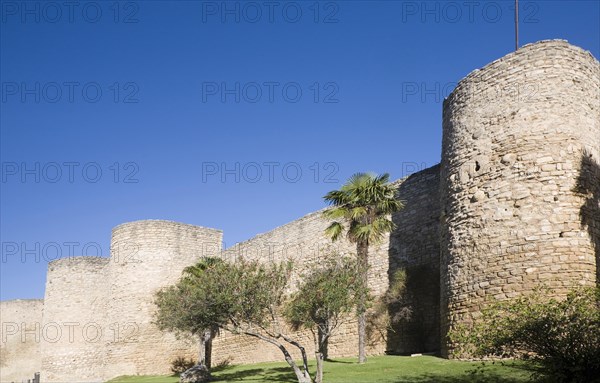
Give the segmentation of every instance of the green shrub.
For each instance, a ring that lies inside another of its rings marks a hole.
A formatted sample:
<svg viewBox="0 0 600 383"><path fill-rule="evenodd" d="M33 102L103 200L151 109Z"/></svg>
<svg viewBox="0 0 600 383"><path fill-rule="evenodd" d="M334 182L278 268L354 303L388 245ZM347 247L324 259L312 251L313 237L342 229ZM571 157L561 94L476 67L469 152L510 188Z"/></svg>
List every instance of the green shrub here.
<svg viewBox="0 0 600 383"><path fill-rule="evenodd" d="M532 294L509 301L499 301L487 307L472 327L463 326L451 333L451 340L457 347L456 351L458 355L471 355L479 357L507 357L533 360L541 366L540 373L548 382L600 382L600 287L590 288L576 288L563 300L549 299L547 290L538 290Z"/></svg>
<svg viewBox="0 0 600 383"><path fill-rule="evenodd" d="M196 365L196 363L193 359L189 359L189 360L183 357L177 357L176 359L171 362L171 371L176 374L180 374L191 368Z"/></svg>

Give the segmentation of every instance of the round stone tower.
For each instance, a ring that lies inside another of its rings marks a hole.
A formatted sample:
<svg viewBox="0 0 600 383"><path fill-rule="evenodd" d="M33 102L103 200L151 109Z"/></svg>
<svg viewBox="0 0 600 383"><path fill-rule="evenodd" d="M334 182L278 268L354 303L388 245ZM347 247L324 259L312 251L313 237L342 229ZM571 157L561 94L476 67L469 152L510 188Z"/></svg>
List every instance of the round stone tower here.
<svg viewBox="0 0 600 383"><path fill-rule="evenodd" d="M106 368L108 378L120 375L157 375L170 373L171 361L180 356L197 358L198 343L194 340L187 342L178 340L171 334L161 333L153 323L155 309L154 300L154 293L164 286L173 284L179 279L184 268L194 264L203 256L218 256L221 250L222 232L218 230L161 220L147 220L123 224L113 228L111 244L110 280L108 312L109 324L113 330L114 338L109 340L106 345L108 354Z"/></svg>
<svg viewBox="0 0 600 383"><path fill-rule="evenodd" d="M110 336L109 329L106 325L105 311L107 300L107 274L109 258L83 256L58 259L48 264L47 279L44 302L43 323L41 329L41 342L40 346L42 362L41 380L45 382L63 382L72 381L75 376L78 382L95 382L102 381L104 376L104 363L106 355L103 347L105 339Z"/></svg>
<svg viewBox="0 0 600 383"><path fill-rule="evenodd" d="M452 352L445 335L456 323L476 319L487 300L511 298L545 284L558 296L577 285L593 285L597 279L600 248L600 167L600 64L590 53L558 39L527 45L471 74L462 80L444 103L441 184L442 225L441 234L441 303L442 353L447 355Z"/></svg>

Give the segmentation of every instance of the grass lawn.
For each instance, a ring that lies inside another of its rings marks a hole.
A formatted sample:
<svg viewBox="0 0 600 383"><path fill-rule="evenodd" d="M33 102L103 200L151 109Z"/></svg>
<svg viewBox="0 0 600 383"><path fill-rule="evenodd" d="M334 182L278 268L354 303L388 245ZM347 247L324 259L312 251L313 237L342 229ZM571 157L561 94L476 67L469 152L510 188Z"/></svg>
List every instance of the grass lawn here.
<svg viewBox="0 0 600 383"><path fill-rule="evenodd" d="M525 364L518 362L492 363L486 363L483 368L481 363L453 361L430 356L412 357L388 356L369 357L367 364L359 365L355 359L341 359L325 362L324 371L324 383L449 383L472 382L516 383L529 381L530 372ZM224 368L218 368L213 373L214 381L223 383L240 382L250 383L267 382L296 382L293 372L285 363L263 363L248 365L228 366ZM130 376L113 379L109 383L178 383L178 378L173 376ZM314 372L314 364L311 363L311 372Z"/></svg>

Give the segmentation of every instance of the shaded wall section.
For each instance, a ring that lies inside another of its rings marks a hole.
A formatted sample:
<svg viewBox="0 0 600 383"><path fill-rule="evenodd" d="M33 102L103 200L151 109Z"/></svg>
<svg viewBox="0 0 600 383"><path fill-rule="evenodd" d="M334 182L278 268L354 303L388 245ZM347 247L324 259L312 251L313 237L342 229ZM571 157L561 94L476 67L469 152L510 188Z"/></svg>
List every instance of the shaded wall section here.
<svg viewBox="0 0 600 383"><path fill-rule="evenodd" d="M371 245L369 251L369 285L376 298L388 291L390 272L404 267L408 277L407 301L413 312L412 319L400 323L389 333L383 329L371 329L366 353L373 355L388 353L406 353L436 351L439 345L439 166L435 166L395 182L400 198L406 202L406 209L394 215L393 220L397 226L396 230L376 245ZM307 265L324 257L328 252L335 251L343 255L356 254L356 246L345 239L333 243L323 234L330 221L322 217L323 210L315 212L227 249L222 254L224 258L230 261L240 257L268 262L278 262L288 259L296 261L291 286L293 291ZM216 340L213 351L215 363L227 358L235 363L249 363L282 360L281 352L275 347L249 337L224 333ZM347 323L340 328L329 343L329 357L356 356L358 343L357 326L355 318L348 318ZM313 341L309 333L302 332L293 334L307 349L310 356L313 352Z"/></svg>
<svg viewBox="0 0 600 383"><path fill-rule="evenodd" d="M391 234L389 244L389 273L390 281L396 271L402 270L406 271L406 297L404 303L411 312L409 317L401 320L393 325L392 331L388 332L387 353L406 354L422 352L437 352L439 348L439 239L440 227L439 172L441 168L437 165L411 175L398 183L398 198L404 201L406 208L393 215L393 221L397 229ZM390 307L391 317L398 315L399 307Z"/></svg>
<svg viewBox="0 0 600 383"><path fill-rule="evenodd" d="M585 199L585 203L580 207L580 218L582 228L587 229L595 250L596 266L596 283L600 283L600 162L598 159L599 155L594 156L592 152L583 152L579 167L579 175L575 191Z"/></svg>

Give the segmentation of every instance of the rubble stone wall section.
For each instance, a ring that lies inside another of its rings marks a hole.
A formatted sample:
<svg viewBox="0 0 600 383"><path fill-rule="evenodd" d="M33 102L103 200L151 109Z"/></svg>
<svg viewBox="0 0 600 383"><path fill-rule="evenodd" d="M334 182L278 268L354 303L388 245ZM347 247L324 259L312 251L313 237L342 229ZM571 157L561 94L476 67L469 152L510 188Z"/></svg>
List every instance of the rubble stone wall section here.
<svg viewBox="0 0 600 383"><path fill-rule="evenodd" d="M42 361L40 349L41 336L42 316L44 301L40 299L20 300L0 301L0 382L20 381L24 379L32 379L35 373L41 370Z"/></svg>
<svg viewBox="0 0 600 383"><path fill-rule="evenodd" d="M105 257L96 257L84 256L58 259L50 263L48 268L44 302L43 325L41 333L42 377L44 382L71 382L76 375L78 382L93 382L104 376L106 355L104 342L113 335L106 316L109 259Z"/></svg>
<svg viewBox="0 0 600 383"><path fill-rule="evenodd" d="M444 103L441 175L441 204L443 211L441 238L441 295L442 345L445 355L450 351L445 334L457 323L476 319L487 300L511 298L543 285L549 286L559 296L576 285L593 285L596 281L598 218L598 195L594 198L591 189L595 183L582 168L600 158L600 63L588 52L558 39L528 45L470 74L462 80ZM581 213L588 205L595 217Z"/></svg>
<svg viewBox="0 0 600 383"><path fill-rule="evenodd" d="M118 327L118 336L114 339L109 339L107 344L106 374L112 377L120 375L157 375L170 373L171 361L178 356L196 357L198 348L196 340L178 340L173 334L161 332L153 323L155 308L154 293L163 287L176 283L184 268L194 264L203 256L219 256L222 244L222 232L218 230L168 221L154 220L144 220L119 225L113 229L111 244L111 256L109 268L109 279L107 315L111 324Z"/></svg>

